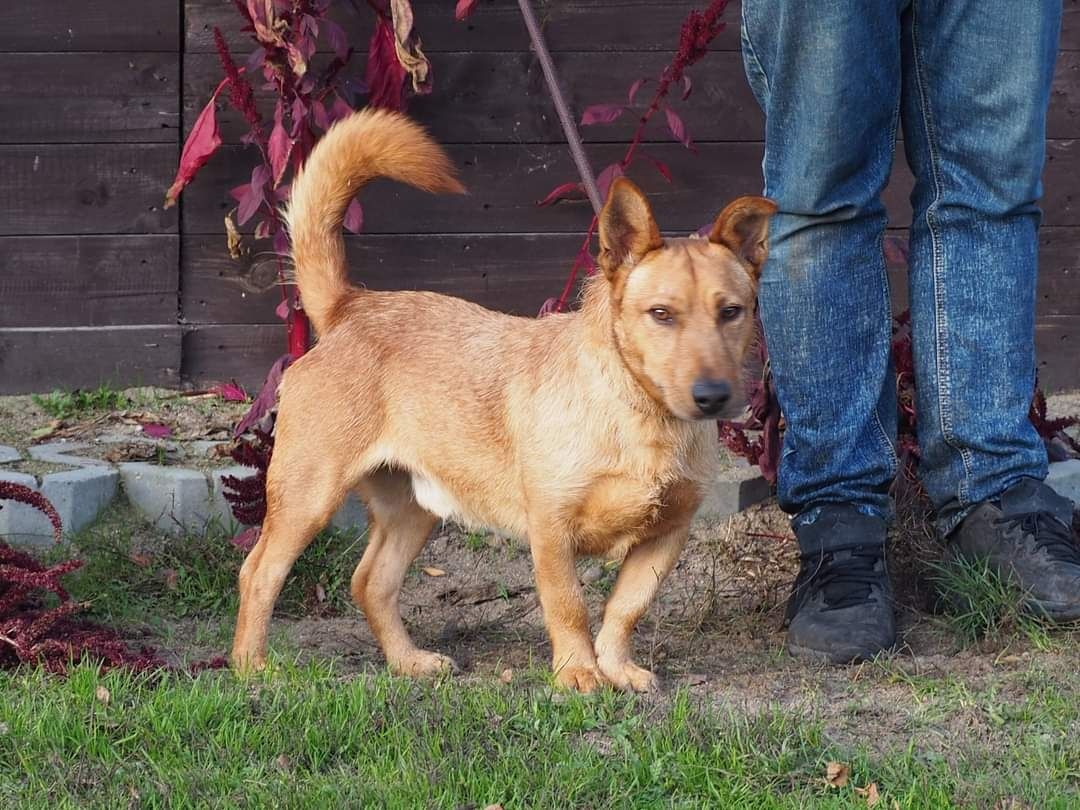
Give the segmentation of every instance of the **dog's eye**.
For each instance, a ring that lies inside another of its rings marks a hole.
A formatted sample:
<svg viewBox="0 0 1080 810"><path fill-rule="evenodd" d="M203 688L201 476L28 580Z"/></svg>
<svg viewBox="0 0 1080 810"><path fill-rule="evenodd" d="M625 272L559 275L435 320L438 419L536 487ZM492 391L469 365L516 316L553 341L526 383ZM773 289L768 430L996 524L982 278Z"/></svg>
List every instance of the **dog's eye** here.
<svg viewBox="0 0 1080 810"><path fill-rule="evenodd" d="M655 321L662 324L669 325L674 322L674 318L672 314L668 309L661 307L654 307L649 310L649 313Z"/></svg>
<svg viewBox="0 0 1080 810"><path fill-rule="evenodd" d="M743 308L740 306L733 305L725 307L720 310L720 320L723 322L733 321L743 313Z"/></svg>

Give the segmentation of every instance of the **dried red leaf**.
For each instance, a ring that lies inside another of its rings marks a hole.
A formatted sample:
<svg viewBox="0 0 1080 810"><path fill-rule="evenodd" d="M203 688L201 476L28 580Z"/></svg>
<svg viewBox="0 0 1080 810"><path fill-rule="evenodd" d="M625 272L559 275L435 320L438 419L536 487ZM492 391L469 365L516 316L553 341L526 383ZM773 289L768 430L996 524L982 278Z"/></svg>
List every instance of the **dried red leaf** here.
<svg viewBox="0 0 1080 810"><path fill-rule="evenodd" d="M368 106L401 111L405 106L404 92L406 72L397 56L394 33L390 24L383 15L378 15L369 45L365 79L369 89Z"/></svg>
<svg viewBox="0 0 1080 810"><path fill-rule="evenodd" d="M584 193L583 189L580 183L574 183L570 182L561 184L553 189L546 197L536 203L539 206L545 206L553 204L563 199L580 199Z"/></svg>
<svg viewBox="0 0 1080 810"><path fill-rule="evenodd" d="M252 526L242 531L231 539L231 544L246 553L252 549L258 541L261 531L261 527L257 526Z"/></svg>
<svg viewBox="0 0 1080 810"><path fill-rule="evenodd" d="M682 119L672 108L665 106L664 110L669 130L674 138L692 151L694 147L688 134L684 123Z"/></svg>
<svg viewBox="0 0 1080 810"><path fill-rule="evenodd" d="M537 318L542 318L558 312L558 299L554 297L550 297L545 300L537 314Z"/></svg>
<svg viewBox="0 0 1080 810"><path fill-rule="evenodd" d="M172 428L162 423L150 422L145 422L140 424L142 432L153 438L166 438L172 435Z"/></svg>
<svg viewBox="0 0 1080 810"><path fill-rule="evenodd" d="M242 419L234 431L234 435L239 437L252 428L261 420L263 416L270 412L276 404L278 388L284 371L292 361L292 357L287 354L278 358L272 366L260 391L248 412Z"/></svg>
<svg viewBox="0 0 1080 810"><path fill-rule="evenodd" d="M599 124L610 124L619 118L626 110L625 106L618 104L597 104L587 107L583 112L580 123L583 126L587 126Z"/></svg>
<svg viewBox="0 0 1080 810"><path fill-rule="evenodd" d="M227 77L221 81L196 120L182 150L177 173L172 184L166 192L164 207L168 208L175 204L180 193L209 159L222 143L216 117L216 98L229 81Z"/></svg>
<svg viewBox="0 0 1080 810"><path fill-rule="evenodd" d="M363 209L361 203L357 198L353 198L350 202L345 214L343 224L345 229L352 233L361 233L363 226Z"/></svg>
<svg viewBox="0 0 1080 810"><path fill-rule="evenodd" d="M681 97L683 101L686 101L690 96L692 92L693 86L691 78L689 76L684 74L682 80L684 89Z"/></svg>
<svg viewBox="0 0 1080 810"><path fill-rule="evenodd" d="M282 101L280 99L275 107L274 123L268 145L268 154L271 167L272 184L275 188L280 182L288 165L288 162L294 143L285 130L283 123L284 110Z"/></svg>
<svg viewBox="0 0 1080 810"><path fill-rule="evenodd" d="M217 384L209 389L210 392L216 394L226 401L235 402L240 402L248 400L248 395L244 388L233 380L229 382Z"/></svg>
<svg viewBox="0 0 1080 810"><path fill-rule="evenodd" d="M455 10L455 19L459 22L463 21L473 13L478 2L478 0L458 0Z"/></svg>
<svg viewBox="0 0 1080 810"><path fill-rule="evenodd" d="M606 200L611 186L615 179L624 175L625 173L623 166L619 163L613 163L606 167L597 178L597 186L601 199Z"/></svg>

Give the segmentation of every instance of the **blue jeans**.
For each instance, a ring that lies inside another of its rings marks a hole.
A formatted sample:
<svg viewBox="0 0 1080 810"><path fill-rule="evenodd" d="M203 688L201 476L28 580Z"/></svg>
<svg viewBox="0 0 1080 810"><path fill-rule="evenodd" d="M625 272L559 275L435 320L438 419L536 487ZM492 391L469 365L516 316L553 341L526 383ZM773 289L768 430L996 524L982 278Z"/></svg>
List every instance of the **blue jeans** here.
<svg viewBox="0 0 1080 810"><path fill-rule="evenodd" d="M867 513L891 517L889 489L897 471L895 379L890 360L890 296L882 245L887 221L881 195L891 172L898 124L902 121L905 153L915 175L909 275L922 480L938 512L939 529L947 535L979 501L994 498L1022 477L1046 478L1046 449L1027 418L1035 378L1034 331L1037 244L1046 116L1060 25L1062 0L743 0L743 55L747 76L766 115L765 194L780 206L771 228L771 252L761 282L760 309L786 428L778 484L781 507L806 519L825 503L851 503Z"/></svg>

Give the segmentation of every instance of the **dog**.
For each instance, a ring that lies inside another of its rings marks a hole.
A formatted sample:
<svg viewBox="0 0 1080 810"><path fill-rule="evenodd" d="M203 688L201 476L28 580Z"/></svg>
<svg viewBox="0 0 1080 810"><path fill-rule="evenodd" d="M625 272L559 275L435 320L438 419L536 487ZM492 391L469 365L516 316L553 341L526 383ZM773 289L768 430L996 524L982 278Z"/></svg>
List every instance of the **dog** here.
<svg viewBox="0 0 1080 810"><path fill-rule="evenodd" d="M717 462L716 419L735 415L744 356L755 335L754 309L773 202L760 197L740 197L721 211L707 238L662 238L645 195L625 177L614 181L599 219L599 272L586 281L579 311L536 319L497 313L457 298L426 292L379 292L349 285L341 227L347 204L366 182L381 175L430 192L464 192L448 157L420 126L397 113L362 111L336 123L317 145L293 185L286 214L299 293L319 339L313 349L287 368L280 387L275 446L267 475L265 523L239 574L240 602L231 661L240 673L264 667L269 623L275 600L295 560L353 490L359 494L369 513L369 542L351 580L351 591L394 673L424 677L456 669L450 657L415 646L399 614L399 596L405 575L440 519L528 539L557 685L587 693L606 683L624 690L647 691L658 685L655 675L632 660L632 632L687 542L690 523ZM585 554L623 560L594 642L575 560Z"/></svg>

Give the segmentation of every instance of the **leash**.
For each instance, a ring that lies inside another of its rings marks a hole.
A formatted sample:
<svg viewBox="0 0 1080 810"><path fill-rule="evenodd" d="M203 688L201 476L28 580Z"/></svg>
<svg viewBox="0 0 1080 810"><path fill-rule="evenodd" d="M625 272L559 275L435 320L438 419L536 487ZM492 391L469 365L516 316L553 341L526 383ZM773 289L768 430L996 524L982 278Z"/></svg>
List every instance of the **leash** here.
<svg viewBox="0 0 1080 810"><path fill-rule="evenodd" d="M518 0L519 4L531 41L533 49L537 56L551 97L568 143L570 151L595 214L599 216L603 202L586 156L578 129L572 118L553 63L530 1L526 0Z"/></svg>

